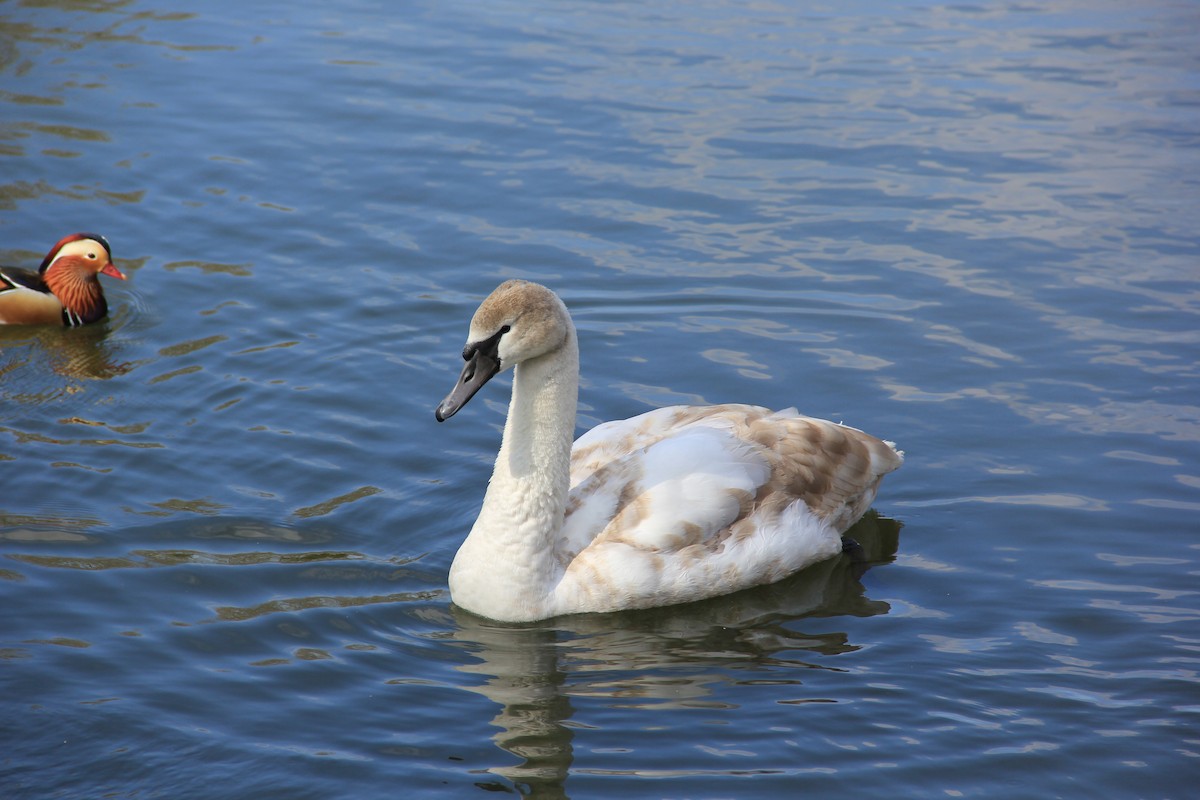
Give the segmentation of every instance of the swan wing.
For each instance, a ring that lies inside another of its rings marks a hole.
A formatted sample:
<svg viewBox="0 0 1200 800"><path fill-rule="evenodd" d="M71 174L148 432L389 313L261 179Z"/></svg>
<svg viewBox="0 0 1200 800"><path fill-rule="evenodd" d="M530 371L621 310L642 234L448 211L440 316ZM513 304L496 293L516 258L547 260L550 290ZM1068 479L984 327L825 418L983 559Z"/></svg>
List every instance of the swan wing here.
<svg viewBox="0 0 1200 800"><path fill-rule="evenodd" d="M778 413L752 406L671 407L597 427L576 441L567 511L557 551L564 570L563 591L610 597L614 607L682 602L697 597L774 581L810 563L834 555L840 548L840 533L863 514L874 497L881 476L900 465L901 455L886 443L850 427L802 416L792 409Z"/></svg>

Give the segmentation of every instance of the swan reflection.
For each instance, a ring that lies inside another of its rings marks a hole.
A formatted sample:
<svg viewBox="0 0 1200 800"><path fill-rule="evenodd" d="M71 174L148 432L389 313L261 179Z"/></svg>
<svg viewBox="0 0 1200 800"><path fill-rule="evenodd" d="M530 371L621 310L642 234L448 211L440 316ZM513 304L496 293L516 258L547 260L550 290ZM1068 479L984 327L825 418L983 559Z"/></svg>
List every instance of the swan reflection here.
<svg viewBox="0 0 1200 800"><path fill-rule="evenodd" d="M777 584L681 606L611 614L573 616L524 625L493 622L454 608L454 637L479 660L458 668L480 678L474 689L500 706L491 723L498 729L492 740L519 762L488 769L500 781L479 781L480 788L509 791L508 781L528 797L566 797L565 783L573 763L573 742L577 736L586 737L590 724L576 718L572 699L605 699L613 706L648 709L729 707L715 698L715 690L740 678L740 673L770 668L775 682L792 687L802 682L801 670L845 671L825 657L858 650L844 632L803 633L803 620L824 617L881 615L890 611L888 603L868 598L860 579L869 567L892 562L896 552L901 524L871 513L847 533L860 545L840 557L821 562Z"/></svg>

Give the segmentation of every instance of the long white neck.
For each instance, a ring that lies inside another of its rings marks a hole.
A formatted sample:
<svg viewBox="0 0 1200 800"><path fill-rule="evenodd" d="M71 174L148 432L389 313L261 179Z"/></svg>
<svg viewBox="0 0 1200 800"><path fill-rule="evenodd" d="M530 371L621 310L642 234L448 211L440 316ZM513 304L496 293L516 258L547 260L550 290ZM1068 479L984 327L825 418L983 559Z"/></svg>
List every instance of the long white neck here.
<svg viewBox="0 0 1200 800"><path fill-rule="evenodd" d="M564 568L554 557L554 542L564 520L578 395L579 359L576 335L572 328L562 346L544 355L519 363L515 368L511 398L501 446L479 516L452 564L448 582L455 602L462 607L486 616L517 619L543 607Z"/></svg>

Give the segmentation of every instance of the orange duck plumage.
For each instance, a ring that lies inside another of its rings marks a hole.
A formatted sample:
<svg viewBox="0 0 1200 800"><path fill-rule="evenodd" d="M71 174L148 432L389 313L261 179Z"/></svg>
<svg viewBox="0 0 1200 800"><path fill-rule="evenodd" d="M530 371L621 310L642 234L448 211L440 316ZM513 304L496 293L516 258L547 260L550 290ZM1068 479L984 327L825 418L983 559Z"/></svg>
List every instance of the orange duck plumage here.
<svg viewBox="0 0 1200 800"><path fill-rule="evenodd" d="M125 276L112 264L111 247L103 236L90 233L76 233L60 239L45 257L37 271L20 268L0 267L0 324L48 324L72 327L95 322L107 314L107 303L98 279L100 273L125 281Z"/></svg>

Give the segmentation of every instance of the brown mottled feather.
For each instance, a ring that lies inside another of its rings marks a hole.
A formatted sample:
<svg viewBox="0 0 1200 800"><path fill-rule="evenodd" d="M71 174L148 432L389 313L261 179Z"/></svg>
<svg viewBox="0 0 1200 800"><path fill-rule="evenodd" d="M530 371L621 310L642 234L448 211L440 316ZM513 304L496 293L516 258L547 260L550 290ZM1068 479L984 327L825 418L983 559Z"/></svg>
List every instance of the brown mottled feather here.
<svg viewBox="0 0 1200 800"><path fill-rule="evenodd" d="M590 547L617 542L638 546L636 528L650 513L639 457L657 442L697 425L724 430L757 457L765 460L768 476L754 494L731 489L736 511L727 525L704 538L702 530L681 515L673 543L678 549L697 548L710 552L721 549L726 541L750 537L767 520L776 519L798 499L834 530L842 532L864 514L875 495L882 476L900 466L903 457L890 445L859 430L825 421L752 406L730 404L704 407L673 407L604 426L596 437L583 436L572 454L568 518L588 497L594 500L603 486L616 498L608 514L592 509L607 524L570 548L571 556ZM619 493L610 488L620 482Z"/></svg>

